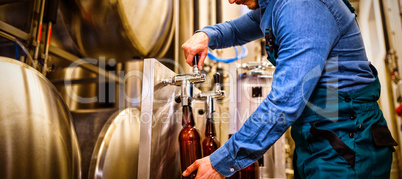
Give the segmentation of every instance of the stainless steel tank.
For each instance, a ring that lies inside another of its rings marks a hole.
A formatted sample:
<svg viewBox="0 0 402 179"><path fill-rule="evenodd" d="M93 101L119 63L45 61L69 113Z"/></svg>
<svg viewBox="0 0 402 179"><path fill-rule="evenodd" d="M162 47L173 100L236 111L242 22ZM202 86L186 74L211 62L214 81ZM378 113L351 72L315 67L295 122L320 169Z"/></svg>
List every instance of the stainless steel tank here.
<svg viewBox="0 0 402 179"><path fill-rule="evenodd" d="M16 0L14 1L0 1L0 21L2 21L27 33L29 33L31 29L32 21L33 14L35 1L34 0L28 1L20 0Z"/></svg>
<svg viewBox="0 0 402 179"><path fill-rule="evenodd" d="M83 56L97 58L101 56L108 58L113 58L119 61L131 60L134 57L154 57L156 58L163 57L170 45L173 35L174 24L173 17L173 0L112 0L97 0L78 1L70 0L62 0L60 6L64 21L71 37L76 44Z"/></svg>
<svg viewBox="0 0 402 179"><path fill-rule="evenodd" d="M103 178L107 179L120 178L137 178L138 162L140 142L140 110L137 108L127 108L112 115L105 124L99 135L93 152L88 175L88 178Z"/></svg>
<svg viewBox="0 0 402 179"><path fill-rule="evenodd" d="M80 152L70 112L58 93L55 87L40 73L24 63L8 58L0 57L0 134L0 178L81 178Z"/></svg>
<svg viewBox="0 0 402 179"><path fill-rule="evenodd" d="M81 168L82 178L88 179L88 176L91 160L98 137L105 125L108 120L114 113L118 111L118 109L111 108L106 108L104 109L98 109L80 110L72 111L71 113L73 117L73 121L78 139L79 147L80 145L81 159Z"/></svg>
<svg viewBox="0 0 402 179"><path fill-rule="evenodd" d="M59 92L65 102L71 111L87 109L114 108L116 101L116 89L117 83L110 81L99 75L95 73L89 71L81 67L69 67L60 69L48 74L48 78L53 84Z"/></svg>

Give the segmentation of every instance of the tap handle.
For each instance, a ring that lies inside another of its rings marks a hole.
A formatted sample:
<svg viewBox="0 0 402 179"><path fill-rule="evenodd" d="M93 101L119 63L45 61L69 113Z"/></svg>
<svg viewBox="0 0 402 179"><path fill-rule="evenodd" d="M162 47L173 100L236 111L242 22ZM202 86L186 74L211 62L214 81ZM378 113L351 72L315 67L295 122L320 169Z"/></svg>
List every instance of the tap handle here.
<svg viewBox="0 0 402 179"><path fill-rule="evenodd" d="M192 64L193 62L193 67L195 71L196 69L198 73L198 68L199 56L197 53L194 57Z"/></svg>
<svg viewBox="0 0 402 179"><path fill-rule="evenodd" d="M215 84L220 83L220 73L218 72L214 74L214 82Z"/></svg>

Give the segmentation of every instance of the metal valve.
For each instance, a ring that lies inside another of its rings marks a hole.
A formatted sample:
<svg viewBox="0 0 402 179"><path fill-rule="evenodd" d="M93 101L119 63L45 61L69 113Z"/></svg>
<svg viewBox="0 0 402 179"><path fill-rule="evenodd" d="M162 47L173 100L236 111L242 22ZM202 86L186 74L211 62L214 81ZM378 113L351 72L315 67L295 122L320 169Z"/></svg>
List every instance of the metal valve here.
<svg viewBox="0 0 402 179"><path fill-rule="evenodd" d="M188 106L189 102L193 97L193 87L194 83L201 83L205 81L206 77L206 75L199 72L197 65L193 65L193 74L184 74L176 75L170 79L163 79L162 82L165 85L172 85L181 86L181 101L183 105L184 106ZM198 64L198 60L199 56L197 55L196 55L193 60L193 64Z"/></svg>
<svg viewBox="0 0 402 179"><path fill-rule="evenodd" d="M221 90L220 81L220 74L218 73L217 72L214 76L214 82L215 84L214 91L204 92L199 93L195 98L198 100L205 100L206 114L207 118L213 118L214 106L214 99L223 99L225 96L225 91Z"/></svg>
<svg viewBox="0 0 402 179"><path fill-rule="evenodd" d="M199 72L197 65L194 65L193 68L193 74L182 74L176 75L170 79L163 79L162 82L165 85L173 85L180 86L183 81L188 81L192 83L200 83L205 82L206 78L206 75L202 73ZM193 64L198 64L198 60L199 56L197 55L194 57Z"/></svg>
<svg viewBox="0 0 402 179"><path fill-rule="evenodd" d="M209 96L216 99L223 99L225 96L225 91L221 90L220 81L220 75L221 74L217 73L215 74L214 75L214 81L215 85L214 87L214 91L204 92L200 92L202 93L198 94L196 98L202 100L202 99L206 99Z"/></svg>

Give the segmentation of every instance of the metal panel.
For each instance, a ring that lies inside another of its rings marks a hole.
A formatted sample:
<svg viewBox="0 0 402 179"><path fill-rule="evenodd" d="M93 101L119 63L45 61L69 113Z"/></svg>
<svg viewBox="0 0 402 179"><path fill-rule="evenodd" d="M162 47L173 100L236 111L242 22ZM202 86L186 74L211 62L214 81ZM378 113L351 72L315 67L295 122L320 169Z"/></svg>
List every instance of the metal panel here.
<svg viewBox="0 0 402 179"><path fill-rule="evenodd" d="M90 165L91 160L98 137L102 130L105 124L108 120L111 115L118 111L115 109L97 109L95 110L82 110L72 111L73 121L77 135L81 153L82 178L87 179L89 171Z"/></svg>
<svg viewBox="0 0 402 179"><path fill-rule="evenodd" d="M162 79L174 77L175 73L154 59L144 59L144 66L141 113L140 142L141 146L139 150L139 159L138 178L180 178L181 174L180 169L178 135L181 129L181 122L182 118L181 111L181 104L176 103L174 100L175 96L180 95L180 87L176 86L165 86L161 83ZM194 94L198 94L200 92L198 89L194 89ZM198 103L199 105L203 105L203 103Z"/></svg>
<svg viewBox="0 0 402 179"><path fill-rule="evenodd" d="M0 134L0 178L81 178L81 163L80 153L77 140L72 122L71 114L55 88L42 74L25 64L9 58L0 57Z"/></svg>
<svg viewBox="0 0 402 179"><path fill-rule="evenodd" d="M162 171L160 177L172 178L176 178L180 177L180 166L177 153L178 149L177 138L171 136L178 136L178 132L180 129L180 123L175 122L174 112L179 109L179 105L174 102L174 97L179 94L180 88L175 86L163 86L161 82L164 78L175 76L175 73L165 67L156 60L154 59L144 59L143 90L143 97L141 115L141 133L140 144L141 142L139 161L141 164L139 168L138 178L155 178L154 174L159 173L155 170L154 161L155 159L165 163L159 166L161 170L167 170L166 173ZM165 126L157 124L163 119L165 122ZM161 138L159 139L160 143L155 144L158 136ZM159 119L157 115L165 115L165 117ZM159 145L162 148L155 148L154 145ZM159 136L152 135L157 131ZM160 153L162 149L166 151L164 153ZM168 165L165 167L162 165Z"/></svg>
<svg viewBox="0 0 402 179"><path fill-rule="evenodd" d="M271 89L274 67L270 64L263 69L259 69L259 66L264 66L258 62L250 62L247 64L243 64L243 67L237 68L236 64L230 65L230 72L234 77L233 81L230 82L230 88L235 88L237 95L235 94L232 96L236 102L229 102L229 111L231 117L229 122L230 130L233 133L239 130L250 115L254 112L269 93ZM267 179L270 178L286 178L286 174L285 169L286 169L285 144L285 137L284 135L276 141L263 156L264 166L260 167L260 174L259 178ZM258 93L253 95L253 90Z"/></svg>
<svg viewBox="0 0 402 179"><path fill-rule="evenodd" d="M228 124L229 122L229 127L228 131L229 135L230 135L234 134L237 130L237 118L236 118L238 110L237 109L237 97L236 99L237 91L237 63L231 63L229 66L229 74L230 78L229 85L230 85L228 94L229 98L229 115L230 113Z"/></svg>

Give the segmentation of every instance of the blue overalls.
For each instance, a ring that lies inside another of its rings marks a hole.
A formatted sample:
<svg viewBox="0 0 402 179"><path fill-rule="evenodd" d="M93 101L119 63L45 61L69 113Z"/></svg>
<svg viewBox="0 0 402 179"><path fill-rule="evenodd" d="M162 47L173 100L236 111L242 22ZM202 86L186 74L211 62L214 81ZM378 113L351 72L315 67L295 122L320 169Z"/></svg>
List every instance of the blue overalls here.
<svg viewBox="0 0 402 179"><path fill-rule="evenodd" d="M303 112L302 116L292 125L291 133L295 143L295 174L300 176L300 178L358 178L389 178L392 160L392 156L393 146L397 145L389 131L382 113L377 103L380 95L380 84L377 77L375 81L363 88L358 90L347 92L339 92L334 89L328 89L323 87L317 86L310 99L308 105ZM373 66L371 66L373 71L377 76L377 72Z"/></svg>
<svg viewBox="0 0 402 179"><path fill-rule="evenodd" d="M311 96L301 116L292 126L291 133L295 143L294 164L295 174L295 178L361 178L389 178L392 161L392 152L397 144L392 137L382 113L378 105L377 101L380 95L380 85L375 67L370 66L376 77L375 81L359 90L344 92L321 86L317 86ZM265 32L266 45L265 47L268 54L268 60L274 65L276 65L278 46L274 43L275 41L271 28L267 28ZM353 13L354 11L348 1L344 1L348 6Z"/></svg>

